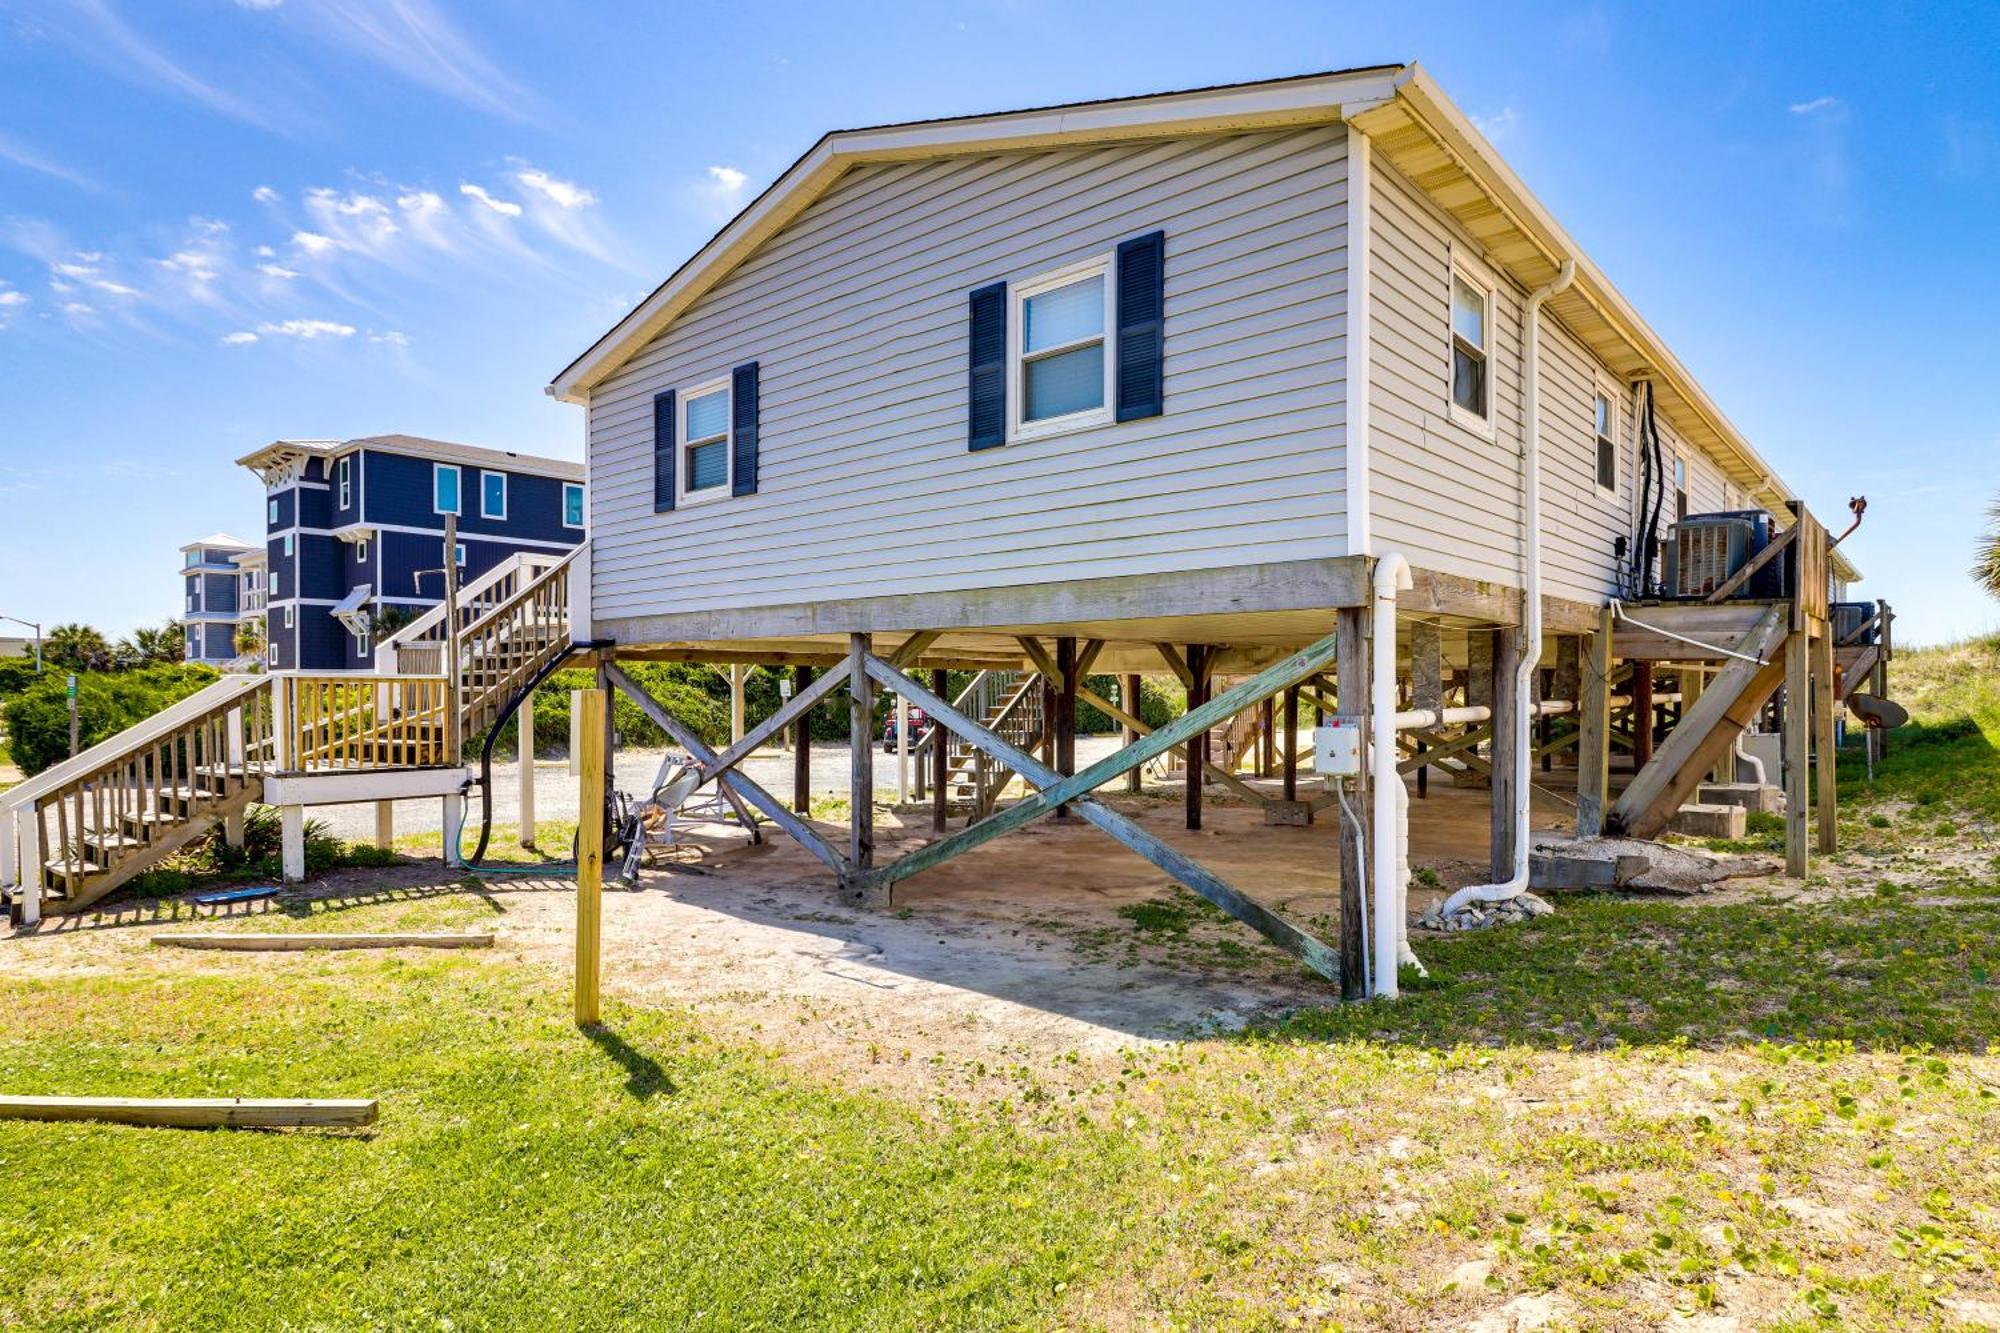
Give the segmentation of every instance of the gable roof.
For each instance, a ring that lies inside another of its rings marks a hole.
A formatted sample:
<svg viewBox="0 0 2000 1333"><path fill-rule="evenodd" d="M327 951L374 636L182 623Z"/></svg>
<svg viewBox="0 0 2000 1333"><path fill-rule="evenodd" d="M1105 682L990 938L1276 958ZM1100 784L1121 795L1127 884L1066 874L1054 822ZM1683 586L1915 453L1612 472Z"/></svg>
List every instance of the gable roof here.
<svg viewBox="0 0 2000 1333"><path fill-rule="evenodd" d="M1338 122L1367 135L1378 153L1480 242L1490 263L1527 291L1551 281L1564 260L1575 260L1575 281L1548 303L1549 312L1616 373L1654 382L1656 407L1689 443L1709 454L1753 501L1788 522L1784 501L1798 498L1706 393L1681 362L1419 64L1369 66L1258 82L964 117L829 132L643 301L556 376L544 392L578 404L854 166L868 163ZM1832 553L1837 572L1850 582L1861 576L1840 551Z"/></svg>
<svg viewBox="0 0 2000 1333"><path fill-rule="evenodd" d="M216 532L184 545L179 549L184 552L201 548L224 548L241 551L253 549L252 544L226 533Z"/></svg>

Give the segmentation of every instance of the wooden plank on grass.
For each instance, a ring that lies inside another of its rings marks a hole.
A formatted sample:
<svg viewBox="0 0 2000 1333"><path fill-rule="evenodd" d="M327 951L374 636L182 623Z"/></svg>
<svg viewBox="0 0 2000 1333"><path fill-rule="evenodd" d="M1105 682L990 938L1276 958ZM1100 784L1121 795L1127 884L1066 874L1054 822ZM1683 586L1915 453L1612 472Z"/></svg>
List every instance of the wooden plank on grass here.
<svg viewBox="0 0 2000 1333"><path fill-rule="evenodd" d="M194 1128L253 1128L366 1126L375 1122L379 1103L374 1099L268 1099L212 1098L172 1099L59 1096L0 1096L0 1119L44 1121L97 1121L144 1126Z"/></svg>
<svg viewBox="0 0 2000 1333"><path fill-rule="evenodd" d="M491 948L495 938L492 933L431 933L343 934L302 932L284 933L228 933L185 933L156 935L150 940L153 946L202 950L262 952L412 948L455 949Z"/></svg>

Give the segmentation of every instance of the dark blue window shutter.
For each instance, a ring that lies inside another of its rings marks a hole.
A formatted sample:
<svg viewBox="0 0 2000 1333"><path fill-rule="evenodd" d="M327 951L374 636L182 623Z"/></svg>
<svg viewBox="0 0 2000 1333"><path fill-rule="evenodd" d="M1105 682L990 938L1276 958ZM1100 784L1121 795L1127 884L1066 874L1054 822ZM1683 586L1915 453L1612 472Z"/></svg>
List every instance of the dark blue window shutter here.
<svg viewBox="0 0 2000 1333"><path fill-rule="evenodd" d="M739 496L756 494L758 486L759 409L759 363L753 362L736 368L732 373L732 440L733 462L732 495Z"/></svg>
<svg viewBox="0 0 2000 1333"><path fill-rule="evenodd" d="M1120 243L1117 249L1117 293L1116 418L1120 422L1162 414L1164 394L1164 231L1158 231Z"/></svg>
<svg viewBox="0 0 2000 1333"><path fill-rule="evenodd" d="M1001 281L973 291L969 297L969 450L978 450L1004 445L1006 426L1007 285Z"/></svg>
<svg viewBox="0 0 2000 1333"><path fill-rule="evenodd" d="M670 390L654 395L654 507L656 513L674 509L676 489L676 399L675 392Z"/></svg>

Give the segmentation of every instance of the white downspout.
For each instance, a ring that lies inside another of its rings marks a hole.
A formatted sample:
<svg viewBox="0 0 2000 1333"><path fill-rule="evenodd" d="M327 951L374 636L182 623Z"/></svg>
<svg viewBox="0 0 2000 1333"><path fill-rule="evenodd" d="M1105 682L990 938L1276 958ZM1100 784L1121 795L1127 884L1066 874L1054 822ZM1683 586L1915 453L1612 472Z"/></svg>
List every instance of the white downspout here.
<svg viewBox="0 0 2000 1333"><path fill-rule="evenodd" d="M1539 329L1542 304L1569 286L1575 275L1574 259L1564 259L1555 278L1529 295L1524 315L1524 420L1522 456L1524 588L1522 640L1515 686L1518 702L1513 721L1513 754L1515 773L1512 875L1502 883L1469 886L1453 894L1442 907L1446 916L1473 902L1498 902L1517 897L1527 889L1530 861L1533 689L1540 656L1542 635L1539 448L1540 444L1540 384Z"/></svg>
<svg viewBox="0 0 2000 1333"><path fill-rule="evenodd" d="M1414 587L1409 563L1400 553L1388 552L1378 557L1374 569L1371 619L1370 724L1369 756L1373 834L1373 976L1377 998L1396 998L1405 928L1404 882L1398 882L1399 798L1403 782L1396 770L1397 593Z"/></svg>

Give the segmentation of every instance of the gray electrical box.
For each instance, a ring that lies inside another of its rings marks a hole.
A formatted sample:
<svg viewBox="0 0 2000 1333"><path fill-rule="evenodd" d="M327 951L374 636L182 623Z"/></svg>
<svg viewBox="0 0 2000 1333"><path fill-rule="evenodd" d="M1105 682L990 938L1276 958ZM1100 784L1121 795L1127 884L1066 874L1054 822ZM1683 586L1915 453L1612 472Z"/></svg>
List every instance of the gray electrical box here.
<svg viewBox="0 0 2000 1333"><path fill-rule="evenodd" d="M1329 718L1326 724L1313 729L1314 771L1320 775L1354 777L1361 772L1361 736L1362 718L1342 715Z"/></svg>

